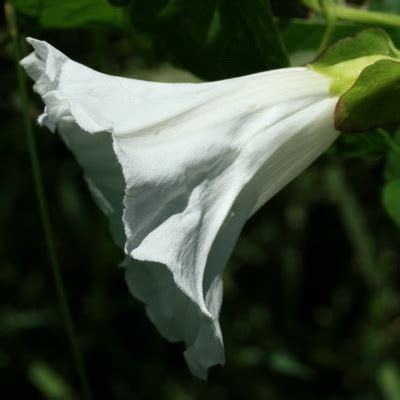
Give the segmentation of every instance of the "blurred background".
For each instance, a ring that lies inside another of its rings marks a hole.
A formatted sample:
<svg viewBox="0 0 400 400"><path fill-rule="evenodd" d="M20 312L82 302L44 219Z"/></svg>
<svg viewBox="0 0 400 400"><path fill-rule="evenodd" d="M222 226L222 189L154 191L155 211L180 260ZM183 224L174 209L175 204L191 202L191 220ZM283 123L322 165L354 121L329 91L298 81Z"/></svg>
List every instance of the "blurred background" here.
<svg viewBox="0 0 400 400"><path fill-rule="evenodd" d="M105 217L92 201L77 163L56 135L34 126L56 247L94 399L133 400L256 399L400 400L400 134L395 127L366 134L344 134L328 152L259 211L246 225L225 272L225 290L221 321L227 356L226 366L211 369L208 383L191 377L182 358L183 344L170 344L159 335L146 316L142 304L130 296L118 266L123 256L112 240ZM383 26L400 46L400 26L372 20L355 23L347 17L333 17L334 2L287 0L217 0L18 0L12 2L17 15L20 35L46 40L75 60L106 73L166 82L213 80L310 62L327 44L369 26ZM0 252L0 398L4 399L84 399L60 314L37 205L21 112L22 106L16 78L14 44L2 8L0 24L0 129L1 133ZM371 10L393 14L400 13L399 0L359 1L346 4L362 12ZM31 122L40 114L43 106L29 84Z"/></svg>

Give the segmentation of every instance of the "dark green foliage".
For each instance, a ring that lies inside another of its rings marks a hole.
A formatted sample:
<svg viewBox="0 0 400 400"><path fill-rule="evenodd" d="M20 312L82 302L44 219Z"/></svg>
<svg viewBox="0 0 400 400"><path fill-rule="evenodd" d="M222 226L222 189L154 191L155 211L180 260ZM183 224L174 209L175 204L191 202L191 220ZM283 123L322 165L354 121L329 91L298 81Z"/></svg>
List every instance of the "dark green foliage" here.
<svg viewBox="0 0 400 400"><path fill-rule="evenodd" d="M65 1L51 0L15 0L15 5L20 13L32 18L43 27L60 29L84 27L100 25L107 25L117 27L122 26L122 13L107 3L107 0L69 0Z"/></svg>
<svg viewBox="0 0 400 400"><path fill-rule="evenodd" d="M386 185L383 190L383 203L388 213L397 224L400 225L400 179L390 180Z"/></svg>
<svg viewBox="0 0 400 400"><path fill-rule="evenodd" d="M289 54L305 50L314 50L314 54L312 56L307 62L313 62L318 53L316 53L325 29L325 23L321 20L314 21L316 20L298 19L299 18L287 20L283 19L279 20L278 25L285 43L287 50ZM349 23L339 23L336 27L334 34L332 38L332 42L342 39L354 34L359 31L359 28Z"/></svg>
<svg viewBox="0 0 400 400"><path fill-rule="evenodd" d="M368 157L381 158L392 149L393 142L391 138L381 130L372 131L367 134L349 134L341 135L331 148L327 151L333 155L347 158Z"/></svg>
<svg viewBox="0 0 400 400"><path fill-rule="evenodd" d="M155 53L168 58L181 66L188 69L203 79L212 80L221 79L289 65L288 61L277 32L267 0L253 0L244 2L240 0L162 0L151 1L141 0L134 0L130 2L129 11L134 29L147 35L152 39Z"/></svg>
<svg viewBox="0 0 400 400"><path fill-rule="evenodd" d="M371 0L370 3L370 9L374 10L381 11L396 13L400 12L400 3L396 0Z"/></svg>
<svg viewBox="0 0 400 400"><path fill-rule="evenodd" d="M122 7L128 5L130 2L130 0L108 0L109 4L115 7Z"/></svg>
<svg viewBox="0 0 400 400"><path fill-rule="evenodd" d="M56 241L71 306L96 400L293 400L396 400L400 398L400 279L400 231L396 222L400 158L398 134L393 138L390 132L376 131L363 135L343 135L327 154L267 204L246 225L227 268L222 323L227 354L226 366L212 370L208 384L190 377L181 355L184 346L167 342L159 336L148 319L141 304L130 296L118 265L123 255L112 241L106 220L92 201L76 162L57 136L36 127L39 150ZM156 78L171 72L165 61L171 61L206 79L216 79L287 65L284 47L290 55L306 50L305 63L315 58L324 27L323 19L307 19L307 10L295 1L272 1L284 45L280 41L266 2L231 0L130 1L123 7L111 7L117 0L17 0L21 33L47 40L79 61L107 73ZM6 399L49 399L78 400L82 398L62 324L39 221L21 119L21 103L17 92L11 42L2 18L0 29L0 71L1 75L0 122L2 136L0 210L0 397ZM332 40L357 31L357 25L339 23ZM43 109L39 99L32 93L32 121ZM392 7L395 2L374 0L374 7ZM394 221L384 212L384 204Z"/></svg>
<svg viewBox="0 0 400 400"><path fill-rule="evenodd" d="M400 130L397 130L389 152L388 151L384 174L387 182L383 188L382 197L383 204L386 210L396 224L397 223L400 227Z"/></svg>

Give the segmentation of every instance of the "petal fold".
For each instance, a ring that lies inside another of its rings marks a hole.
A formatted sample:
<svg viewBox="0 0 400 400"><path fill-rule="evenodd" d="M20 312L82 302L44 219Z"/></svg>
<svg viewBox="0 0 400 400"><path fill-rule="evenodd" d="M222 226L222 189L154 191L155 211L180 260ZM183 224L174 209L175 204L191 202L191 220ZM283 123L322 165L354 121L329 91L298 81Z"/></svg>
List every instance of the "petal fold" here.
<svg viewBox="0 0 400 400"><path fill-rule="evenodd" d="M224 363L224 350L219 318L222 301L222 274L241 229L250 216L321 154L339 134L333 127L333 112L338 99L329 94L330 79L305 68L289 68L210 83L186 84L155 83L111 76L99 73L73 61L45 42L28 39L35 51L21 62L27 72L35 81L34 89L42 96L47 108L39 121L53 130L57 129L85 171L93 197L110 219L113 233L118 244L124 246L127 257L124 263L126 280L132 294L145 303L148 315L162 334L171 341L184 341L186 345L185 358L193 374L206 379L208 367Z"/></svg>

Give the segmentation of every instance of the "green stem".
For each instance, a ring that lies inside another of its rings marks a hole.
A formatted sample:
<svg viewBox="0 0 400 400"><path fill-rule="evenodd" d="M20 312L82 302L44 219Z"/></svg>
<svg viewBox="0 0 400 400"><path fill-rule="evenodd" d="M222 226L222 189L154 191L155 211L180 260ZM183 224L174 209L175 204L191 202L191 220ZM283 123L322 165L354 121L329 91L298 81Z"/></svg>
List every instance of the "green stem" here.
<svg viewBox="0 0 400 400"><path fill-rule="evenodd" d="M400 152L400 147L396 142L385 129L381 128L378 128L377 131L386 141L390 147L390 149L396 152Z"/></svg>
<svg viewBox="0 0 400 400"><path fill-rule="evenodd" d="M337 16L336 15L336 10L334 0L323 0L322 4L322 8L326 19L326 28L319 47L319 52L322 52L326 48L327 48L330 42L336 27Z"/></svg>
<svg viewBox="0 0 400 400"><path fill-rule="evenodd" d="M338 5L337 4L334 6L335 10L335 14L338 19L364 24L391 27L400 27L400 15L386 13L367 10L348 6ZM310 8L312 10L318 13L323 13L323 9L318 1L314 0L302 0L303 4Z"/></svg>
<svg viewBox="0 0 400 400"><path fill-rule="evenodd" d="M341 220L354 253L356 262L363 277L369 288L373 290L380 286L381 280L380 276L375 264L374 240L369 230L368 225L360 204L347 180L344 172L340 165L336 164L331 166L327 169L326 176L327 187L338 208L338 210Z"/></svg>
<svg viewBox="0 0 400 400"><path fill-rule="evenodd" d="M43 184L40 164L38 156L34 134L29 112L30 107L26 87L25 76L19 64L21 57L20 41L16 17L12 3L9 2L5 4L5 13L7 20L10 34L14 42L16 62L16 67L18 87L22 103L22 109L24 128L26 132L27 143L32 169L35 190L39 208L39 213L44 233L54 280L59 299L60 309L64 322L76 367L86 399L89 400L93 399L85 371L82 357L80 352L73 322L68 304L66 293L62 279L60 266L57 255L55 245L53 240L53 236Z"/></svg>

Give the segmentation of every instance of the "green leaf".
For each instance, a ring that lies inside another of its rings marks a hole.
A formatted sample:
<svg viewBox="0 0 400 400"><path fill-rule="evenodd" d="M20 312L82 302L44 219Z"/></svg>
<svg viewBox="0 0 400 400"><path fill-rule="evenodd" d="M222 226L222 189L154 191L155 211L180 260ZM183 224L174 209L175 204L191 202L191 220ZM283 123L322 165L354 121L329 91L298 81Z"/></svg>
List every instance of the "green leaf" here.
<svg viewBox="0 0 400 400"><path fill-rule="evenodd" d="M389 215L393 220L395 222L400 226L400 179L396 179L388 182L384 187L382 197L383 195L383 204L385 209Z"/></svg>
<svg viewBox="0 0 400 400"><path fill-rule="evenodd" d="M38 0L14 0L14 4L18 12L19 12L30 17L34 17L36 18L40 12L42 1Z"/></svg>
<svg viewBox="0 0 400 400"><path fill-rule="evenodd" d="M398 111L400 99L400 63L388 60L382 60L364 69L353 87L341 97L336 108L335 119L335 124L336 128L344 132L365 132L380 127L392 125L400 122L400 115Z"/></svg>
<svg viewBox="0 0 400 400"><path fill-rule="evenodd" d="M18 12L22 14L35 19L42 27L49 28L74 28L98 25L114 26L119 28L123 26L123 15L121 9L113 7L105 0L70 0L66 1L52 0L14 0L15 6Z"/></svg>
<svg viewBox="0 0 400 400"><path fill-rule="evenodd" d="M241 0L225 0L220 3L222 29L219 41L226 52L226 60L224 60L224 69L228 69L231 57L235 57L238 68L238 73L232 71L234 75L238 75L270 69L285 67L289 65L288 59L283 46L282 41L272 16L269 6L268 0L253 0L244 2ZM250 60L251 63L245 64L245 60ZM240 71L241 64L244 68ZM242 55L238 52L239 48Z"/></svg>
<svg viewBox="0 0 400 400"><path fill-rule="evenodd" d="M131 2L129 9L133 27L140 33L144 33L151 38L154 45L155 53L163 57L168 58L206 80L214 80L247 74L265 70L287 66L288 60L268 4L267 0L252 0L244 2L240 0L159 0L150 2L146 0L136 0Z"/></svg>
<svg viewBox="0 0 400 400"><path fill-rule="evenodd" d="M290 53L301 50L317 50L326 27L324 21L318 20L294 19L289 20L278 20L278 26L288 52ZM358 26L351 24L338 22L335 31L333 38L334 41L338 41L351 35L355 35L359 30Z"/></svg>
<svg viewBox="0 0 400 400"><path fill-rule="evenodd" d="M298 65L302 65L310 63L316 58L321 39L326 29L325 21L314 19L310 20L302 19L291 19L289 20L279 20L277 24L282 36L287 51L290 55L291 60L297 60L302 53L305 57L302 62L295 61L291 64ZM353 24L348 23L338 22L332 37L334 42L355 34L359 31L359 27Z"/></svg>

